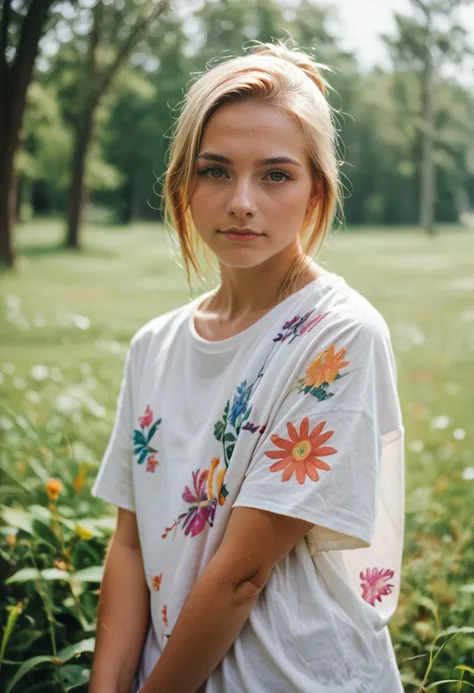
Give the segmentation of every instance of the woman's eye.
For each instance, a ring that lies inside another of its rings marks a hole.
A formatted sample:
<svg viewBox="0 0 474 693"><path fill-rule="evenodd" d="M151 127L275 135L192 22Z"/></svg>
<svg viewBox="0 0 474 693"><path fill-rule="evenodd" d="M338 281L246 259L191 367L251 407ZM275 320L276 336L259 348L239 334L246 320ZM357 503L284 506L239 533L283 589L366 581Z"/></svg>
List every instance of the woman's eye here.
<svg viewBox="0 0 474 693"><path fill-rule="evenodd" d="M291 178L289 175L282 171L270 171L268 175L272 177L272 179L271 177L272 182L279 183L283 182L285 180L291 180ZM275 176L280 178L274 178Z"/></svg>
<svg viewBox="0 0 474 693"><path fill-rule="evenodd" d="M223 169L216 167L209 167L198 171L198 174L201 175L214 179L219 179L223 176L219 175L224 173Z"/></svg>

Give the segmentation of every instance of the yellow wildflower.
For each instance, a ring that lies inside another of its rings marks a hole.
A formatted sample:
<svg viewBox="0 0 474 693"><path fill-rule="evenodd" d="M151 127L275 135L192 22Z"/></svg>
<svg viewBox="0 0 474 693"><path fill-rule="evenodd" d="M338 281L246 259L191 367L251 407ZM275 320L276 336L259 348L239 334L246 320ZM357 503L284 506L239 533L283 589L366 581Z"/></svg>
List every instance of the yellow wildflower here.
<svg viewBox="0 0 474 693"><path fill-rule="evenodd" d="M7 535L5 538L8 545L8 546L12 547L15 546L17 540L15 535Z"/></svg>
<svg viewBox="0 0 474 693"><path fill-rule="evenodd" d="M83 540L90 540L93 536L93 532L88 529L82 525L78 524L76 524L75 531L78 536Z"/></svg>

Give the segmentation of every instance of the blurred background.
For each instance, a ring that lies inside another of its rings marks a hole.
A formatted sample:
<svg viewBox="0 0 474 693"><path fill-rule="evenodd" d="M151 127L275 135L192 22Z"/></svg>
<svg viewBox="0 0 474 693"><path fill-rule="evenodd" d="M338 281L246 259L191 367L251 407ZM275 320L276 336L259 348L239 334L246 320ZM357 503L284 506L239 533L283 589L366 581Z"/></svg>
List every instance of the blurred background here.
<svg viewBox="0 0 474 693"><path fill-rule="evenodd" d="M146 321L186 302L191 297L173 235L162 226L160 190L171 133L187 86L211 61L242 52L245 41L291 38L332 68L330 102L337 111L345 198L345 224L328 237L319 261L361 291L384 315L392 331L406 434L407 502L404 574L400 604L390 628L406 692L460 692L474 687L474 550L472 512L474 483L474 2L468 0L76 0L0 0L2 23L0 30L0 296L0 575L2 586L0 665L0 692L86 691L94 644L96 606L105 549L114 527L114 509L89 495L111 428L126 349L131 336ZM194 294L206 288L195 281Z"/></svg>

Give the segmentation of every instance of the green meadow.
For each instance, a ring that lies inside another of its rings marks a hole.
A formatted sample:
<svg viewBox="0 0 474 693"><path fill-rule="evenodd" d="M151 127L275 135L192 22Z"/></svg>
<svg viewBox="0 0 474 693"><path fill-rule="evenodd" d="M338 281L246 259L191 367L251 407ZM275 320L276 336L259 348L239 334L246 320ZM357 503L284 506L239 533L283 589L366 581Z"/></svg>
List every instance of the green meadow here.
<svg viewBox="0 0 474 693"><path fill-rule="evenodd" d="M4 634L0 651L2 692L59 691L86 691L93 650L97 596L105 548L112 531L114 509L90 497L90 489L111 430L123 363L129 339L144 322L184 303L190 297L176 242L159 225L137 224L128 228L86 226L82 253L61 249L63 229L60 222L45 220L22 225L18 231L19 269L1 274L0 343L0 579L4 583L1 616ZM432 239L415 229L349 229L330 235L318 260L328 269L342 275L380 310L390 327L397 364L399 388L406 433L406 532L403 581L399 607L390 627L406 693L430 690L449 693L474 688L474 337L474 232L446 226ZM48 484L51 477L61 483L56 490ZM205 289L196 282L195 295Z"/></svg>

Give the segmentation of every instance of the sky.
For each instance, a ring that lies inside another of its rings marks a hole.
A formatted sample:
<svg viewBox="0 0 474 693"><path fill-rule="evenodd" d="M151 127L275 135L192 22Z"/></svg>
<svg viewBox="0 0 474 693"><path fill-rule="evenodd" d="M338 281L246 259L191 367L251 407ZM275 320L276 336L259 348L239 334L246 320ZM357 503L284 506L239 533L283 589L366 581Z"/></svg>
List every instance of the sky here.
<svg viewBox="0 0 474 693"><path fill-rule="evenodd" d="M318 0L323 4L334 7L338 10L340 20L331 25L332 32L340 38L343 47L355 52L361 65L366 68L376 64L386 67L388 66L388 55L380 37L384 33L392 34L395 28L394 12L400 12L404 14L411 14L411 3L407 0ZM472 0L468 7L464 8L460 14L464 26L468 31L474 49L474 0Z"/></svg>

